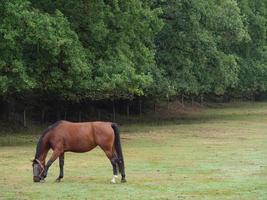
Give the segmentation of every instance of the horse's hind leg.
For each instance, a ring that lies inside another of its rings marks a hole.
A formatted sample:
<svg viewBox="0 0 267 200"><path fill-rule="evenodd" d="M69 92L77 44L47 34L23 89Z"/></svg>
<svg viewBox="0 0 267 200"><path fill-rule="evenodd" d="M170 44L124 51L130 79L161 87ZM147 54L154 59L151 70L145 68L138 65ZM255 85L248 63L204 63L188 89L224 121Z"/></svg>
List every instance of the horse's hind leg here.
<svg viewBox="0 0 267 200"><path fill-rule="evenodd" d="M60 172L59 177L55 180L59 182L60 182L61 178L62 179L64 175L64 168L63 170L64 166L64 152L63 154L59 156L59 162Z"/></svg>
<svg viewBox="0 0 267 200"><path fill-rule="evenodd" d="M110 159L113 169L113 176L111 181L112 183L116 183L115 177L116 179L118 176L117 160L117 159L116 155L113 154L111 159Z"/></svg>
<svg viewBox="0 0 267 200"><path fill-rule="evenodd" d="M117 175L116 176L118 175L117 162L116 163L117 158L114 156L110 159L113 169L113 175Z"/></svg>
<svg viewBox="0 0 267 200"><path fill-rule="evenodd" d="M103 149L106 154L112 165L113 171L113 176L111 180L111 183L116 183L116 180L114 180L118 177L117 174L118 176L117 162L117 158L113 151L111 150L105 150Z"/></svg>
<svg viewBox="0 0 267 200"><path fill-rule="evenodd" d="M122 176L121 181L123 183L127 182L126 181L125 176L126 178L125 172L124 161L121 159L116 159L117 165L118 163L119 171L121 174L121 178Z"/></svg>

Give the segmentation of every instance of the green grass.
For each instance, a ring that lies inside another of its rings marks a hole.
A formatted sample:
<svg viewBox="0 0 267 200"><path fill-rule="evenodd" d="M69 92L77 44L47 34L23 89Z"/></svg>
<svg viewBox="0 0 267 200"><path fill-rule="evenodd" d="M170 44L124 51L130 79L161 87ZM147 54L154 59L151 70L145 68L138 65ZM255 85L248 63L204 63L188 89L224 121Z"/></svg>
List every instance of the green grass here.
<svg viewBox="0 0 267 200"><path fill-rule="evenodd" d="M205 199L209 200L218 199L225 200L229 199L236 200L267 200L267 103L259 103L255 104L243 103L241 104L222 105L184 114L182 118L172 113L163 120L148 121L140 124L123 125L121 134L126 165L127 184L109 184L112 175L111 165L99 148L88 153L82 154L67 153L65 157L65 178L60 184L54 181L58 174L58 162L54 163L50 169L46 182L42 184L33 184L32 179L32 170L30 161L35 153L35 143L38 137L37 133L17 134L0 133L0 199L99 199L103 200L110 199L178 200Z"/></svg>

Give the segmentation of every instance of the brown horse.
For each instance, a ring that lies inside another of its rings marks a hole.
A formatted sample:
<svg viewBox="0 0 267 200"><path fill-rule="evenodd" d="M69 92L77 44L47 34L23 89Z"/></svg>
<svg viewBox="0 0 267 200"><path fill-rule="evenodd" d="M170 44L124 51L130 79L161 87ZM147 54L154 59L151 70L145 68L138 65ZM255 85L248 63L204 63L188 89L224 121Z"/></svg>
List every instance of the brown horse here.
<svg viewBox="0 0 267 200"><path fill-rule="evenodd" d="M60 181L63 177L64 153L69 151L81 153L82 152L87 152L98 146L103 150L111 162L113 169L113 177L111 181L114 184L118 173L118 168L121 175L121 182L126 182L125 175L124 165L124 161L121 147L119 131L118 127L115 123L107 122L92 122L74 123L66 121L59 121L46 129L40 138L36 148L36 152L35 157L32 164L33 168L33 182L43 182L46 177L49 168L55 160L59 157L60 174L56 181ZM45 160L50 147L53 151L52 156L45 166Z"/></svg>

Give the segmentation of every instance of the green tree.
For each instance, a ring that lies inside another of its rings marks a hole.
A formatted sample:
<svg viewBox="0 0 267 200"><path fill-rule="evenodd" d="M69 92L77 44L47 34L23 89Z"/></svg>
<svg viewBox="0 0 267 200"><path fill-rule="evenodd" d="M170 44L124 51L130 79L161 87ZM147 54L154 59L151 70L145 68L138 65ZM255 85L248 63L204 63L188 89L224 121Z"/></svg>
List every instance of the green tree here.
<svg viewBox="0 0 267 200"><path fill-rule="evenodd" d="M243 15L243 21L247 28L248 32L250 36L250 40L245 41L240 45L238 47L238 53L240 57L239 61L241 68L239 76L239 81L237 86L235 92L242 95L250 96L255 97L253 96L267 91L267 1L265 0L261 1L257 0L256 1L248 0L239 0L238 3Z"/></svg>
<svg viewBox="0 0 267 200"><path fill-rule="evenodd" d="M223 94L227 88L235 85L238 78L238 69L237 58L231 46L238 44L247 37L247 34L242 21L242 17L239 9L235 1L231 0L223 1L216 1L212 0L206 1L180 0L178 1L158 1L164 11L162 17L165 21L165 25L157 39L157 63L166 73L172 85L179 94L199 94L208 93Z"/></svg>
<svg viewBox="0 0 267 200"><path fill-rule="evenodd" d="M87 55L81 45L75 32L71 30L70 25L66 19L60 11L56 11L54 15L39 12L39 10L32 8L29 2L24 0L2 1L2 7L0 29L0 72L1 70L0 79L1 95L12 95L16 93L30 92L35 90L41 93L53 93L62 98L77 100L81 99L90 87L92 83L91 70L91 66L87 61Z"/></svg>
<svg viewBox="0 0 267 200"><path fill-rule="evenodd" d="M89 57L89 61L93 66L92 72L94 83L93 87L94 99L117 98L130 98L135 95L144 95L147 88L153 84L153 73L156 66L154 58L154 38L156 33L160 30L162 23L158 17L160 10L151 8L149 1L134 0L124 1L106 1L102 0L98 1L81 1L67 0L65 1L60 0L56 1L45 1L45 3L37 1L32 1L34 5L47 12L53 13L55 8L61 10L69 20L73 28L77 33L81 42L88 52L92 52Z"/></svg>

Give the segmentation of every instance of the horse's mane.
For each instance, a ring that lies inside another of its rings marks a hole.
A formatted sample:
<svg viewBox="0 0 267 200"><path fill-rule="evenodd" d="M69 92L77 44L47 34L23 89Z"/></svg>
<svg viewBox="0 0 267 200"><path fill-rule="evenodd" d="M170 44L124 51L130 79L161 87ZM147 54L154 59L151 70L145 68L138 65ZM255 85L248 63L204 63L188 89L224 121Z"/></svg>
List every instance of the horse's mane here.
<svg viewBox="0 0 267 200"><path fill-rule="evenodd" d="M59 121L51 125L44 131L40 137L36 147L36 150L35 159L38 158L41 152L40 153L41 149L42 141L45 135L51 130L58 126L62 121Z"/></svg>

